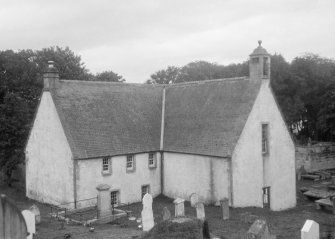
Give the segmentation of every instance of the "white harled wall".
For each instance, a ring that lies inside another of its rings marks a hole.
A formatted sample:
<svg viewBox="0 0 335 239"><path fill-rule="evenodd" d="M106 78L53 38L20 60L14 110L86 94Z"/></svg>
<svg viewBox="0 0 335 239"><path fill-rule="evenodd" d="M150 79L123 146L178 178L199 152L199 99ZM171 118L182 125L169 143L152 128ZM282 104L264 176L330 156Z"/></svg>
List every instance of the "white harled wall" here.
<svg viewBox="0 0 335 239"><path fill-rule="evenodd" d="M215 157L187 154L167 152L164 152L163 183L164 182L163 194L174 199L178 197L188 200L192 193L198 193L200 200L206 203L212 203L223 199L224 197L229 198L229 162L227 159Z"/></svg>
<svg viewBox="0 0 335 239"><path fill-rule="evenodd" d="M157 164L155 168L149 168L148 163L148 153L135 154L135 170L132 172L126 172L126 156L117 156L111 157L111 169L110 174L102 174L102 158L81 160L76 160L76 178L77 200L93 198L97 196L97 192L96 187L100 184L106 184L110 186L110 191L119 190L120 192L120 203L130 203L139 202L142 200L141 195L141 187L144 185L150 185L150 192L153 197L158 196L161 192L161 184L160 177L161 173L160 168L161 168L160 153L156 153L156 162ZM86 202L78 203L78 207L84 206Z"/></svg>
<svg viewBox="0 0 335 239"><path fill-rule="evenodd" d="M44 92L42 97L26 149L26 193L27 197L34 199L38 201L57 205L75 201L74 200L73 191L73 166L72 155L52 98L49 92Z"/></svg>
<svg viewBox="0 0 335 239"><path fill-rule="evenodd" d="M233 206L237 207L256 206L263 207L262 188L270 185L270 201L271 209L276 211L294 207L296 203L295 159L295 147L284 122L269 86L269 80L263 80L261 88L251 112L233 153L232 157L233 179ZM269 153L266 157L262 155L261 134L262 130L261 123L269 123Z"/></svg>

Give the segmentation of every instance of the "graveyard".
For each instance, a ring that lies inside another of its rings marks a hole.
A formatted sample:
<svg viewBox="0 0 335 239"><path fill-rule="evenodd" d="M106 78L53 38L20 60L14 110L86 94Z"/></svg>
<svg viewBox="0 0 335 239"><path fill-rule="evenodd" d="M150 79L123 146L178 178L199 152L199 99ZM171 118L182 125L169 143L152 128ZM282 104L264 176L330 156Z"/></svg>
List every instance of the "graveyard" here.
<svg viewBox="0 0 335 239"><path fill-rule="evenodd" d="M211 205L204 205L204 216L208 222L209 230L212 237L223 238L239 238L248 231L254 221L258 219L265 220L272 235L276 235L276 238L301 238L301 232L306 220L313 220L319 224L320 230L320 238L328 238L327 235L334 235L335 216L333 215L332 210L322 209L318 209L314 201L307 198L300 189L303 188L320 188L327 180L303 180L297 182L297 207L288 210L276 212L265 209L252 207L244 208L230 208L229 213L229 219L223 220L221 207ZM0 191L13 201L20 210L26 210L34 204L38 206L41 214L41 221L36 227L36 235L40 238L73 238L140 238L144 235L139 223L135 220L128 220L131 217L138 219L141 215L143 207L142 203L137 203L121 206L120 209L125 209L130 212L129 217L122 217L109 223L103 223L86 226L71 222L67 222L50 216L50 206L36 202L25 197L24 192L15 187L8 187L1 184ZM152 207L154 222L156 225L162 222L168 213L168 217L174 218L176 212L174 200L161 195L153 199ZM184 215L189 218L196 218L198 213L198 207L192 206L189 201L184 201Z"/></svg>

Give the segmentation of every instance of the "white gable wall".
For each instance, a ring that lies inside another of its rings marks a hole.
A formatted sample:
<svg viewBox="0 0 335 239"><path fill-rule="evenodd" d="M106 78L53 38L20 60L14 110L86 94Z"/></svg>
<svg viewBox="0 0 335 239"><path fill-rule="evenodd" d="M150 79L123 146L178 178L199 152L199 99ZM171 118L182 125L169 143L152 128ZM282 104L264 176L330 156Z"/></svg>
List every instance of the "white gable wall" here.
<svg viewBox="0 0 335 239"><path fill-rule="evenodd" d="M215 157L178 153L165 152L164 151L163 183L164 181L163 194L174 199L178 197L188 200L192 193L197 193L200 200L206 203L212 203L220 200L224 198L229 198L229 161L226 159Z"/></svg>
<svg viewBox="0 0 335 239"><path fill-rule="evenodd" d="M72 155L52 98L49 92L44 92L42 97L26 149L26 193L27 197L43 202L54 204L60 204L74 201L73 192L73 163L71 159Z"/></svg>
<svg viewBox="0 0 335 239"><path fill-rule="evenodd" d="M155 168L149 168L148 163L148 153L143 153L139 154L135 154L135 170L131 172L126 171L126 155L118 156L114 156L110 158L110 165L111 167L110 174L102 174L102 158L81 160L76 160L76 181L77 199L78 201L97 197L97 192L96 187L100 184L106 184L110 186L110 191L119 190L121 203L130 203L142 201L141 194L141 187L148 184L150 188L150 193L153 197L158 196L161 192L161 168L160 153L156 153L157 158L156 163L157 163ZM85 206L86 202L79 202L77 206L80 207Z"/></svg>
<svg viewBox="0 0 335 239"><path fill-rule="evenodd" d="M270 202L272 210L281 210L296 206L295 156L295 148L293 143L269 86L269 81L264 80L252 110L233 153L232 159L233 175L233 203L234 207L256 206L263 207L263 195L262 188L270 185ZM261 123L269 123L269 154L263 158L261 141L262 137Z"/></svg>

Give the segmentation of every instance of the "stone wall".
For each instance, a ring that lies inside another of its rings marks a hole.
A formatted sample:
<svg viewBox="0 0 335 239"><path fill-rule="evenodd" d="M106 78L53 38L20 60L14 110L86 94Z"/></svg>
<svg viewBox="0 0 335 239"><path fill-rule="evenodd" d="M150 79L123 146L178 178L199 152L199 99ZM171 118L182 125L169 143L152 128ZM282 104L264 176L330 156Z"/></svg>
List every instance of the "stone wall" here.
<svg viewBox="0 0 335 239"><path fill-rule="evenodd" d="M304 146L298 145L296 147L296 171L302 167L308 172L312 172L320 170L335 168L335 143L329 142L321 142L311 145Z"/></svg>

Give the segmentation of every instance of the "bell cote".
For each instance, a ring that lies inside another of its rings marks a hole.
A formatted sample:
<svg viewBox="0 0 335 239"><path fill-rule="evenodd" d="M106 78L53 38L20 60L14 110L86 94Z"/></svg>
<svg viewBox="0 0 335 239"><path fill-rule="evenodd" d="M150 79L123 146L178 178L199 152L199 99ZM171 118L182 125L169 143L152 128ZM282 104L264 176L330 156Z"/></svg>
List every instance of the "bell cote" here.
<svg viewBox="0 0 335 239"><path fill-rule="evenodd" d="M249 75L251 79L270 79L270 54L261 46L262 42L263 41L258 41L259 46L250 54L249 65Z"/></svg>

